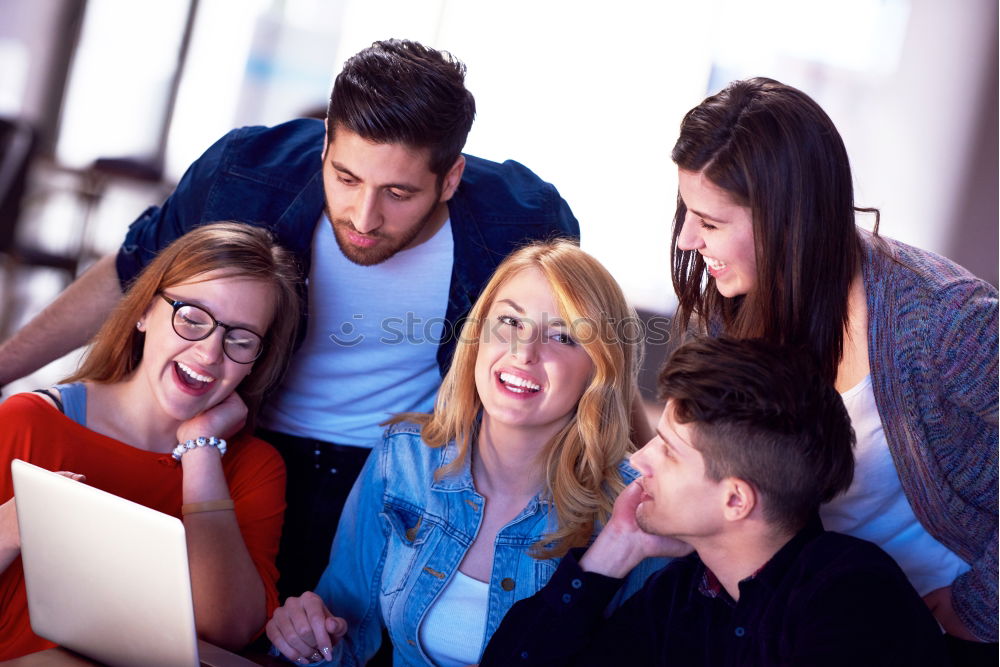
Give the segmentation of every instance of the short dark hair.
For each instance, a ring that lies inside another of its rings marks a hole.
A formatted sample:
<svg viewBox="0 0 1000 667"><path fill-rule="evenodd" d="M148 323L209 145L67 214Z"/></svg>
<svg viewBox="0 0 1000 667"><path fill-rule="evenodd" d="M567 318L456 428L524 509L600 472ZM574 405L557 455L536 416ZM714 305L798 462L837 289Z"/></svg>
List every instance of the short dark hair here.
<svg viewBox="0 0 1000 667"><path fill-rule="evenodd" d="M344 127L367 140L378 143L398 143L430 150L430 170L442 179L460 155L475 116L475 100L464 85L466 67L448 52L436 50L408 40L391 39L377 42L348 59L334 83L327 112L327 142L332 142L337 127Z"/></svg>
<svg viewBox="0 0 1000 667"><path fill-rule="evenodd" d="M740 338L762 338L778 343L808 346L816 355L824 377L833 383L842 353L849 287L861 260L861 245L855 223L855 211L878 212L855 207L851 169L845 145L832 120L814 100L800 90L765 77L733 81L725 89L705 99L685 115L671 157L681 170L704 174L712 183L728 193L735 203L751 210L757 266L756 289L732 299L721 296L706 273L704 260L698 252L678 250L677 242L688 209L678 196L672 240L672 279L679 300L677 330L682 333L693 315L714 322L725 331Z"/></svg>
<svg viewBox="0 0 1000 667"><path fill-rule="evenodd" d="M663 398L669 399L675 420L693 426L693 445L703 455L707 477L715 481L734 476L749 482L763 498L762 507L765 518L789 531L798 531L820 506L848 488L852 482L854 466L853 447L855 440L849 417L840 395L821 375L812 354L804 348L789 348L758 340L697 338L679 347L667 362L658 379Z"/></svg>

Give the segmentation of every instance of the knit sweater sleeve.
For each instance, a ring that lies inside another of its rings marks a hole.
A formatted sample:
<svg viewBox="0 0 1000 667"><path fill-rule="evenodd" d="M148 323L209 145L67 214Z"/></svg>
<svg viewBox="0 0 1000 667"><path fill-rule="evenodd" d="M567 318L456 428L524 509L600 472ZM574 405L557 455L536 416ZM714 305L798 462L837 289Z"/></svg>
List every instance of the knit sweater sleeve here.
<svg viewBox="0 0 1000 667"><path fill-rule="evenodd" d="M981 448L964 458L976 461L975 470L965 467L957 467L948 484L965 505L975 508L980 517L989 517L990 530L979 524L975 531L978 537L972 569L959 577L952 586L953 603L956 612L966 626L981 640L997 641L998 587L998 534L997 527L998 465L997 434L998 412L998 304L996 290L977 279L951 284L940 296L933 323L937 374L943 399L957 408L953 414L964 415L971 424L979 423L982 437L974 442L967 442L965 448Z"/></svg>
<svg viewBox="0 0 1000 667"><path fill-rule="evenodd" d="M945 398L957 407L994 426L998 424L998 301L996 291L989 285L976 279L951 285L940 294L936 316L937 368L945 393Z"/></svg>

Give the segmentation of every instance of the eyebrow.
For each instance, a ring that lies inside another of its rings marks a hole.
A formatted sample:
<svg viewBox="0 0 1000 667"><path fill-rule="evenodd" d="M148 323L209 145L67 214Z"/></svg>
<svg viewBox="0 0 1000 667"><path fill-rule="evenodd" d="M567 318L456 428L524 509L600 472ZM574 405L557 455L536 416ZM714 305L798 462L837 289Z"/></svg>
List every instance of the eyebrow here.
<svg viewBox="0 0 1000 667"><path fill-rule="evenodd" d="M689 207L688 210L698 216L704 219L713 221L713 222L725 224L729 221L709 215L695 209Z"/></svg>
<svg viewBox="0 0 1000 667"><path fill-rule="evenodd" d="M517 303L510 299L499 299L496 303L506 303L512 308L519 314L525 314L524 309L517 304Z"/></svg>
<svg viewBox="0 0 1000 667"><path fill-rule="evenodd" d="M512 300L505 298L503 299L498 299L494 304L506 303L520 315L525 315L525 310ZM546 319L544 320L547 325L551 327L558 327L562 329L569 329L569 325L561 318L556 318L552 319Z"/></svg>
<svg viewBox="0 0 1000 667"><path fill-rule="evenodd" d="M658 437L660 437L666 447L677 456L680 456L680 451L666 436L658 427L654 431ZM691 446L689 442L680 437L675 431L675 435L678 440L686 445Z"/></svg>
<svg viewBox="0 0 1000 667"><path fill-rule="evenodd" d="M233 328L238 328L247 330L261 338L264 336L248 323L228 321L223 322L217 318L214 312L204 304L192 299L187 299L177 298L168 294L164 291L161 291L162 294L174 302L178 302L183 304L197 307L203 310L217 321Z"/></svg>
<svg viewBox="0 0 1000 667"><path fill-rule="evenodd" d="M420 192L421 188L405 183L390 183L380 186L383 188L389 188L401 190L411 194ZM363 182L363 180L344 165L331 159L330 163L336 171L346 174L351 178Z"/></svg>

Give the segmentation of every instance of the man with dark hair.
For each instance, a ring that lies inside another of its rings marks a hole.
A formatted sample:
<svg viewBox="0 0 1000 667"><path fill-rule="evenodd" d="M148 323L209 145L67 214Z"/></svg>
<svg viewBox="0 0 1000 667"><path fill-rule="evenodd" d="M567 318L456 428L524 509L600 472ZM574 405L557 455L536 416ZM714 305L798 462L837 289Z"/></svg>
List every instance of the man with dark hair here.
<svg viewBox="0 0 1000 667"><path fill-rule="evenodd" d="M659 378L666 405L654 438L630 460L642 475L617 499L611 520L588 550L570 552L545 588L537 594L514 605L488 645L480 665L758 665L763 666L948 665L942 634L931 614L894 561L872 543L824 530L817 513L820 504L847 489L852 479L854 434L839 394L823 382L817 365L806 351L783 349L764 342L723 339L694 340L675 351ZM602 613L624 577L643 557L680 554L686 542L696 552L672 562L607 619Z"/></svg>
<svg viewBox="0 0 1000 667"><path fill-rule="evenodd" d="M347 60L333 87L327 122L302 118L272 128L246 127L229 132L189 167L173 194L160 206L147 209L132 225L117 255L105 257L0 349L0 384L15 379L84 343L97 330L127 285L160 249L192 227L223 219L269 227L280 243L295 252L301 266L309 317L300 328L299 348L283 384L263 410L263 437L280 449L288 469L288 504L279 559L282 597L314 588L328 560L330 545L343 503L373 444L382 436L379 424L398 411L430 411L441 377L450 362L461 320L500 261L520 244L545 237L579 237L578 223L555 188L515 161L497 163L461 154L475 114L474 98L464 85L465 66L447 54L408 40L379 41ZM211 368L195 369L200 380L211 381Z"/></svg>

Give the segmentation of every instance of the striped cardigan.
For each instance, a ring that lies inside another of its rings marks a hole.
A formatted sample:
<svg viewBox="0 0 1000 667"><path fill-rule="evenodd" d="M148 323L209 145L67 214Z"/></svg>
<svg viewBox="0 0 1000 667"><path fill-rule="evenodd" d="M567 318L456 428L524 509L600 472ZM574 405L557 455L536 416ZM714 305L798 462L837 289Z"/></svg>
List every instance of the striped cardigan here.
<svg viewBox="0 0 1000 667"><path fill-rule="evenodd" d="M965 625L981 640L998 640L998 291L948 259L889 239L863 234L863 273L869 317L868 344L873 390L886 437L904 492L916 516L929 533L973 567L952 583L954 609Z"/></svg>

